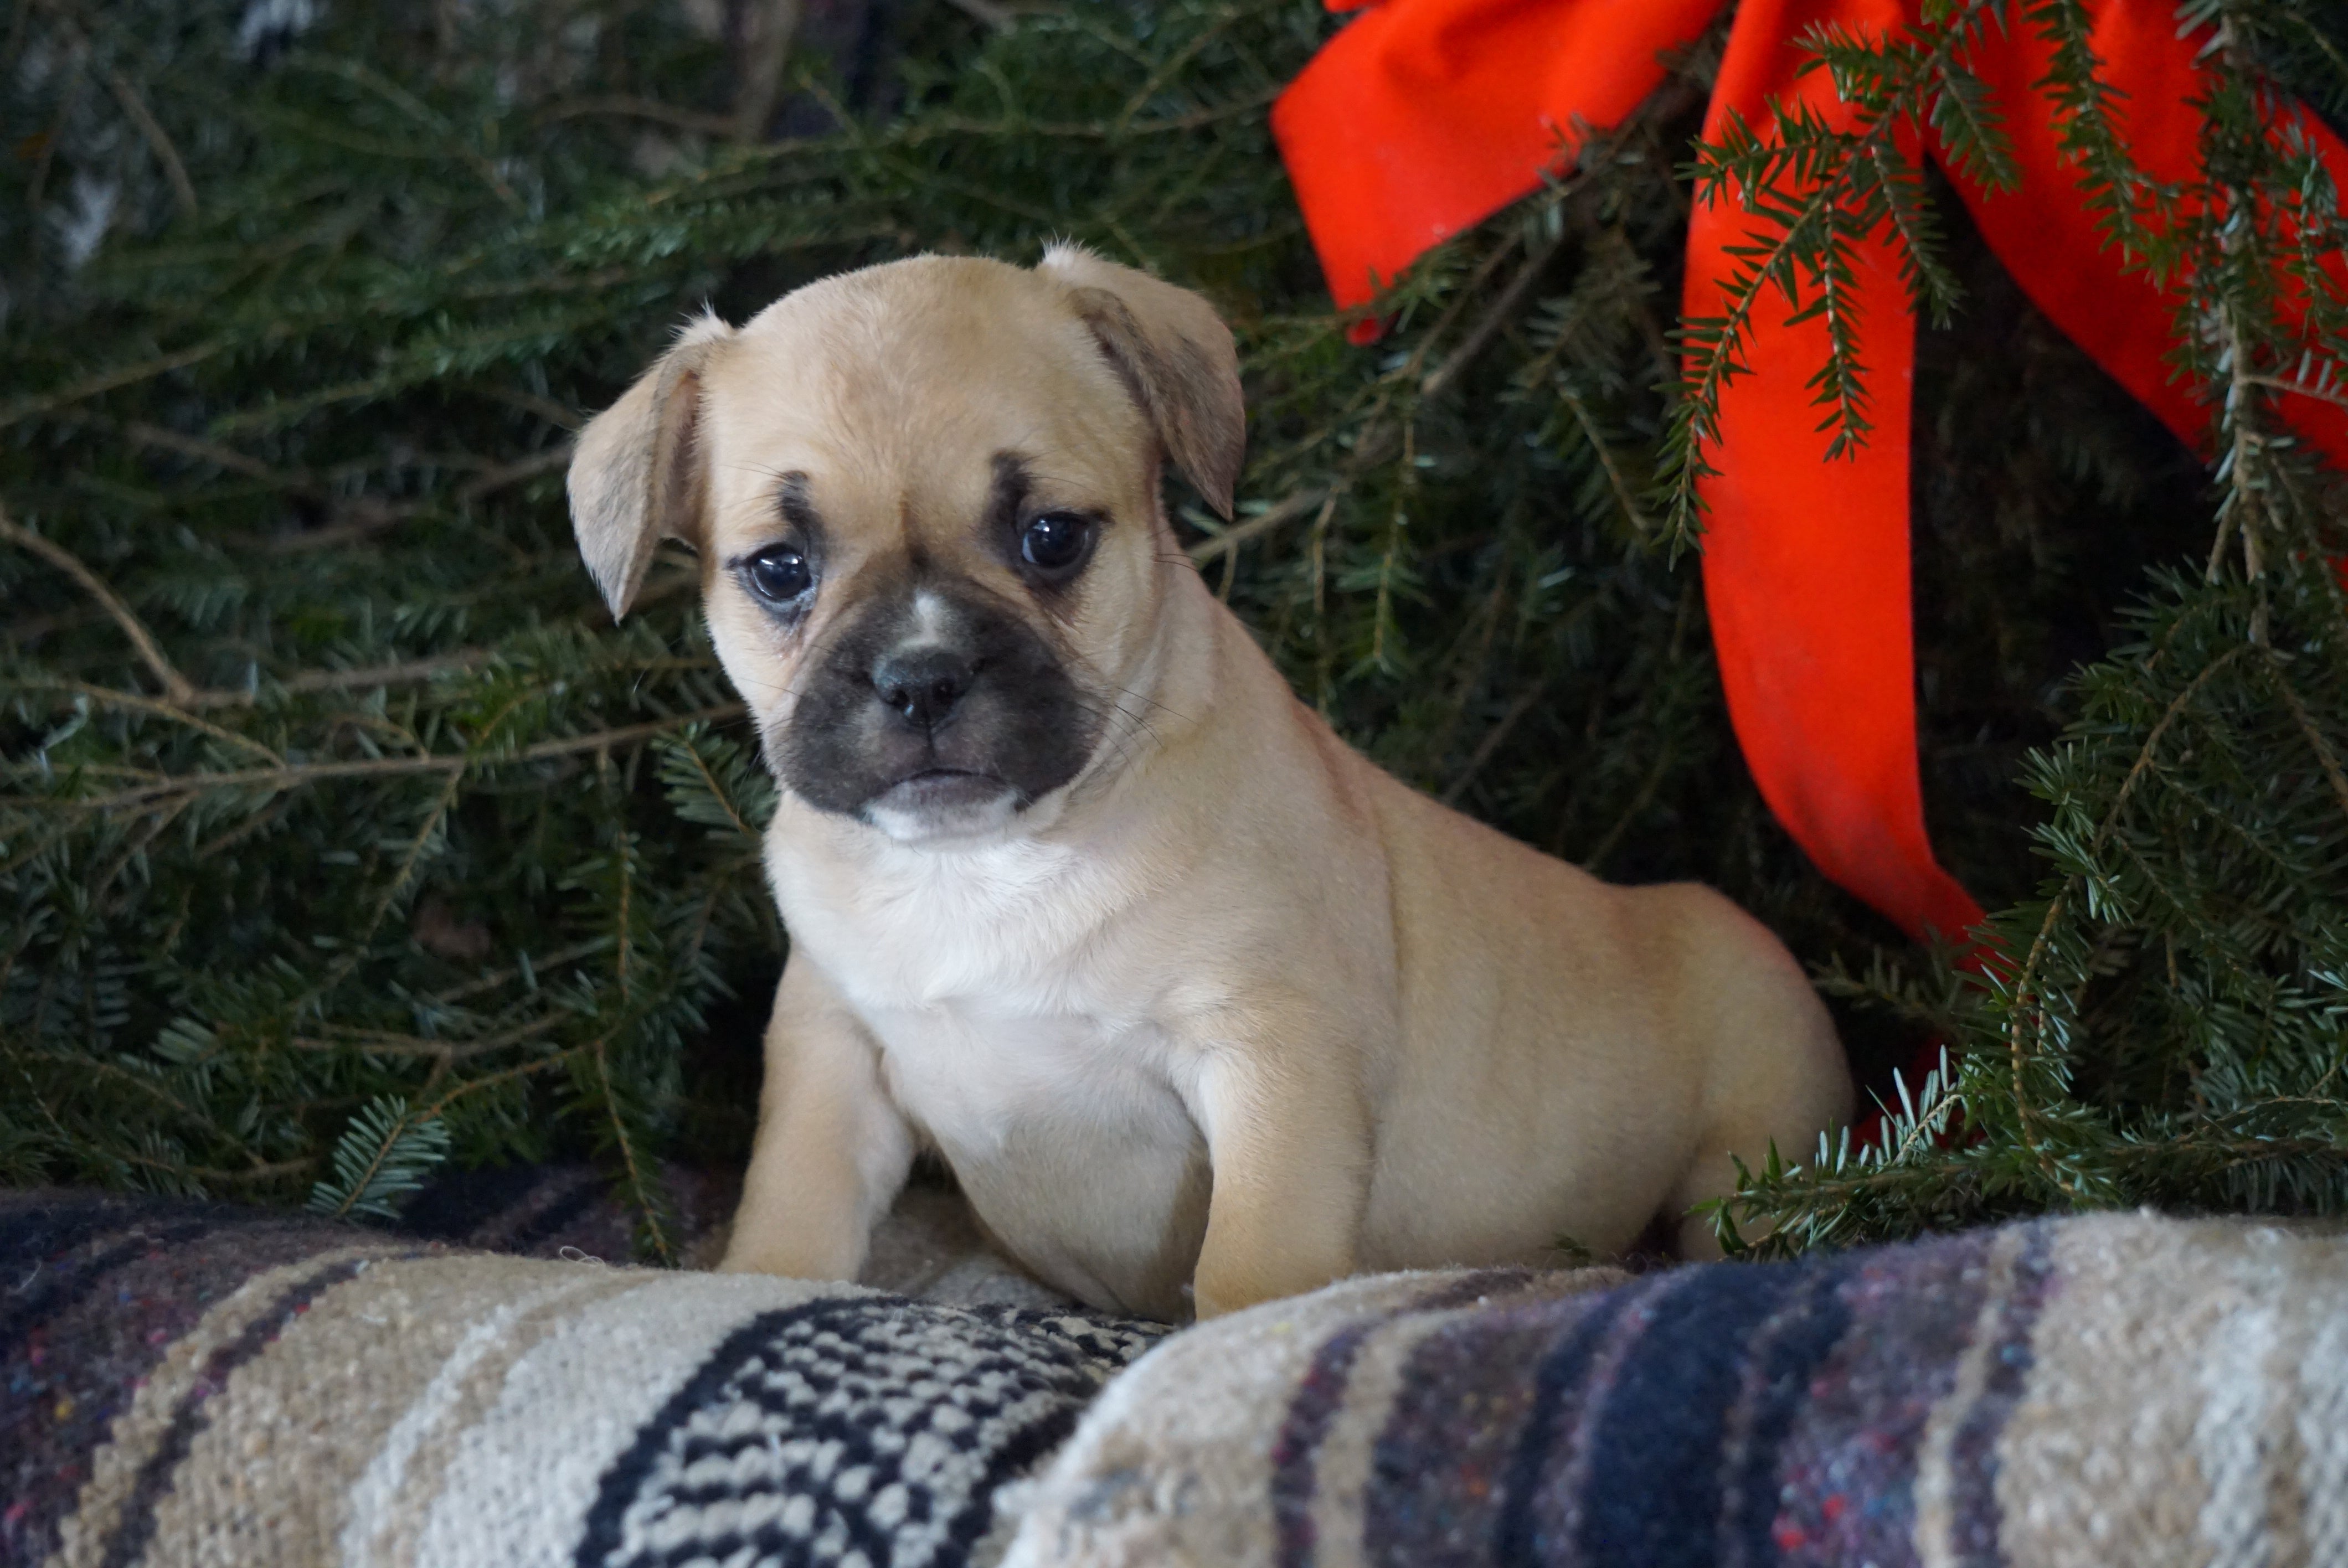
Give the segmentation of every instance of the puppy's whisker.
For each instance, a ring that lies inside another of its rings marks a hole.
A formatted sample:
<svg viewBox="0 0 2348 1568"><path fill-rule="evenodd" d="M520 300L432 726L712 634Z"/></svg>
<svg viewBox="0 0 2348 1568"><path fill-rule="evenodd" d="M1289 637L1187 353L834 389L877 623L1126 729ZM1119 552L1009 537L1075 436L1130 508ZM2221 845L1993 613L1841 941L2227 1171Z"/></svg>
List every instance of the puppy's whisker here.
<svg viewBox="0 0 2348 1568"><path fill-rule="evenodd" d="M1176 719L1189 722L1189 716L1153 698L1128 688L1117 687L1121 695L1128 697L1159 710Z"/></svg>
<svg viewBox="0 0 2348 1568"><path fill-rule="evenodd" d="M1080 701L1073 701L1070 705L1101 725L1097 744L1107 753L1109 761L1121 768L1133 760L1138 735L1136 716L1122 708L1101 709L1088 705ZM1119 718L1128 722L1121 732L1116 722ZM1148 731L1153 743L1159 743L1154 731Z"/></svg>
<svg viewBox="0 0 2348 1568"><path fill-rule="evenodd" d="M1099 688L1158 709L1174 718L1188 723L1189 717L1155 699L1109 679L1091 661L1077 654L1075 660Z"/></svg>

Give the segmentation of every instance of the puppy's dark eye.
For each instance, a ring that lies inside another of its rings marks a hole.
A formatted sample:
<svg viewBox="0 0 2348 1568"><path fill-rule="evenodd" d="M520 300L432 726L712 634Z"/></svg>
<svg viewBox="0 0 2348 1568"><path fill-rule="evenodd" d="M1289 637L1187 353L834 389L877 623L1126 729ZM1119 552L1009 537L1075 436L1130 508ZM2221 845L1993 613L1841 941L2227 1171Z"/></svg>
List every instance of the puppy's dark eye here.
<svg viewBox="0 0 2348 1568"><path fill-rule="evenodd" d="M753 594L765 601L778 606L788 605L803 596L813 585L813 573L802 551L787 545L773 545L761 550L743 563L743 575Z"/></svg>
<svg viewBox="0 0 2348 1568"><path fill-rule="evenodd" d="M1029 523L1020 538L1021 559L1047 577L1068 572L1083 560L1091 543L1094 525L1090 518L1073 513L1046 513Z"/></svg>

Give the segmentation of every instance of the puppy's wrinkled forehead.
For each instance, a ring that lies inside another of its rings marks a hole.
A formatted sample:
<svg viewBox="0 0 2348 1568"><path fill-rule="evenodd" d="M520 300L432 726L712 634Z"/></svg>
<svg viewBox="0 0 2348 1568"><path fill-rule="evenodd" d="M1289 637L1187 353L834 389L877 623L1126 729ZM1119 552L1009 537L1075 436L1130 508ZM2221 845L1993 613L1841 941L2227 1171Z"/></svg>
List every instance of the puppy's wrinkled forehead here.
<svg viewBox="0 0 2348 1568"><path fill-rule="evenodd" d="M821 516L832 548L863 555L892 548L950 557L964 548L1011 469L1066 502L1120 510L1147 503L1151 436L1147 417L1063 288L1022 269L974 259L931 258L824 281L788 296L748 323L704 371L703 414L718 552L783 531L793 506Z"/></svg>
<svg viewBox="0 0 2348 1568"><path fill-rule="evenodd" d="M838 526L839 543L863 547L966 538L997 472L1010 460L1032 486L1024 506L1069 507L1091 538L1096 526L1138 547L1157 520L1155 481L1161 457L1188 478L1209 506L1229 518L1245 446L1243 401L1231 335L1205 298L1071 245L1053 245L1032 272L978 258L917 257L819 282L786 297L737 333L712 315L692 324L615 403L587 423L575 446L567 483L581 555L616 618L628 612L663 538L678 538L703 554L705 576L745 546L783 538L786 500ZM844 558L812 564L837 585Z"/></svg>

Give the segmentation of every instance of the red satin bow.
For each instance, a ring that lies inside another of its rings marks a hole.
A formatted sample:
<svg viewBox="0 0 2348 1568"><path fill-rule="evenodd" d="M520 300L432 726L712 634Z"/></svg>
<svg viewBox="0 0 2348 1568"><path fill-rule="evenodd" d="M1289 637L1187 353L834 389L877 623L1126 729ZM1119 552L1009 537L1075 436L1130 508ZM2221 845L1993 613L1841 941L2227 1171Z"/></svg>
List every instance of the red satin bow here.
<svg viewBox="0 0 2348 1568"><path fill-rule="evenodd" d="M1746 356L1752 371L1723 393L1715 475L1700 486L1709 516L1703 572L1729 714L1757 785L1777 817L1827 876L1921 938L1932 931L1960 942L1983 912L1936 860L1925 833L1916 750L1908 517L1914 321L1889 240L1863 246L1858 286L1860 359L1872 374L1874 434L1854 456L1829 462L1807 382L1828 359L1826 323L1783 324L1786 308L1762 313ZM1335 36L1279 99L1271 119L1338 305L1359 305L1429 246L1480 220L1570 160L1576 123L1612 128L1663 79L1657 54L1694 41L1725 0L1385 0ZM2175 302L2101 243L2075 169L2061 154L2054 108L2032 86L2049 74L2050 48L2020 21L1990 36L1972 62L1994 91L2024 175L2019 190L1993 195L1956 181L1975 224L2034 302L2184 440L2205 446L2208 413L2163 364ZM2168 3L2088 0L2102 77L2122 91L2129 154L2156 180L2197 179L2204 75ZM1772 99L1848 127L1852 118L1824 71L1804 72L1796 38L1820 23L1874 37L1917 22L1917 0L1741 0L1704 130L1716 142L1733 112L1766 128ZM1684 308L1690 317L1722 315L1721 291L1754 224L1725 202L1698 208L1691 223ZM2337 464L2348 459L2348 427L2329 406L2292 398L2293 427ZM2301 118L2338 180L2348 188L2348 149L2308 114Z"/></svg>

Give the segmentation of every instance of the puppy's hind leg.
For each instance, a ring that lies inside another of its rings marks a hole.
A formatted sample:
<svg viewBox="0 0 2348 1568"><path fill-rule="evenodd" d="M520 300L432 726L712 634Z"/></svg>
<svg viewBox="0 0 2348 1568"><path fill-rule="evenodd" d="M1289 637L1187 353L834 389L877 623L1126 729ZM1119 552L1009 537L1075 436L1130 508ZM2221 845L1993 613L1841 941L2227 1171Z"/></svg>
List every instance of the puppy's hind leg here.
<svg viewBox="0 0 2348 1568"><path fill-rule="evenodd" d="M1737 1088L1704 1135L1697 1154L1675 1187L1665 1214L1675 1226L1679 1256L1694 1261L1715 1260L1723 1255L1710 1212L1693 1213L1696 1205L1735 1192L1737 1160L1754 1173L1764 1169L1773 1146L1784 1165L1809 1165L1816 1158L1820 1132L1830 1132L1849 1118L1852 1092L1839 1047L1820 1007L1793 1010L1810 1027L1777 1035L1780 1050ZM1739 1228L1745 1241L1756 1241L1762 1233L1747 1224Z"/></svg>
<svg viewBox="0 0 2348 1568"><path fill-rule="evenodd" d="M865 1261L872 1226L903 1186L914 1151L913 1134L880 1081L877 1046L816 968L795 954L787 963L766 1037L766 1071L754 1149L721 1270L829 1280L853 1280Z"/></svg>

